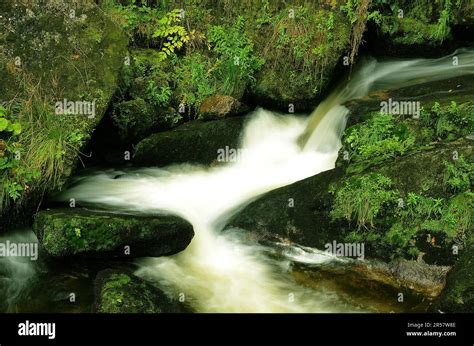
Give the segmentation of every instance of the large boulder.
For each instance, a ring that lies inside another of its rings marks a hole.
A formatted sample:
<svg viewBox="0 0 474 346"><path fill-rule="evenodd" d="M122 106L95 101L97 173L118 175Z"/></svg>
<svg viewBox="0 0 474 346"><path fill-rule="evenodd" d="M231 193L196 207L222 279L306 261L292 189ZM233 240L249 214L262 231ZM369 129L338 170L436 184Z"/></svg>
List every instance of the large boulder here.
<svg viewBox="0 0 474 346"><path fill-rule="evenodd" d="M258 239L267 240L290 241L301 245L323 249L325 244L335 241L342 242L350 231L354 230L354 226L344 220L336 220L330 215L334 202L334 195L330 192L331 188L338 185L342 179L349 177L340 166L333 169L281 188L272 191L252 202L234 215L227 224L229 228L235 227L244 229L253 233ZM472 162L474 157L474 148L471 141L467 140L445 144L441 144L432 149L419 151L392 161L387 165L383 164L368 168L366 172L378 174L392 178L394 188L405 194L409 192L422 193L432 196L436 196L443 192L443 187L439 183L439 177L443 175L444 166L443 161L450 161L455 150L459 156L463 155L468 162ZM389 253L382 248L366 249L368 256L379 257L385 253L388 259ZM431 251L441 254L440 249L436 247Z"/></svg>
<svg viewBox="0 0 474 346"><path fill-rule="evenodd" d="M186 311L182 304L172 300L162 291L145 281L126 271L107 269L98 273L94 283L95 297L94 312L99 313L177 313Z"/></svg>
<svg viewBox="0 0 474 346"><path fill-rule="evenodd" d="M333 169L284 187L279 188L269 192L248 205L231 218L227 227L235 227L244 229L250 232L259 239L266 240L290 241L302 245L322 249L326 243L342 239L346 225L333 222L329 215L332 203L332 196L329 192L329 185L338 181L344 175L341 169Z"/></svg>
<svg viewBox="0 0 474 346"><path fill-rule="evenodd" d="M45 191L59 187L71 173L79 152L102 117L117 87L120 73L127 51L128 39L117 25L103 14L93 0L33 1L7 0L0 2L0 103L6 106L9 119L20 123L23 131L15 137L1 132L0 137L10 136L8 154L19 149L22 154L14 169L4 169L0 171L3 183L12 188L0 191L0 231L15 224L28 222L32 211L38 205ZM94 111L82 115L79 106L65 114L58 114L57 102L87 102L89 107L94 102ZM50 144L48 148L42 147L46 143ZM8 158L13 161L14 156Z"/></svg>
<svg viewBox="0 0 474 346"><path fill-rule="evenodd" d="M211 87L216 87L218 92L230 95L240 100L242 96L246 103L288 111L290 103L294 106L295 111L308 111L312 110L338 73L349 68L343 64L343 56L349 56L353 47L356 52L361 38L350 40L354 26L363 33L365 28L365 18L355 24L336 2L309 1L292 3L285 1L253 1L249 11L249 3L233 0L231 6L225 2L202 1L198 4L172 0L169 8L183 8L187 14L187 20L192 29L205 34L211 44L210 49L202 43L197 59L200 69L190 69L183 85L186 93L196 88L195 96L201 94ZM216 26L221 26L225 35L223 41L230 46L223 54L215 51L210 33ZM219 68L225 66L227 59L231 59L235 66L220 74ZM359 3L349 10L358 12ZM208 63L206 56L211 56L213 60ZM235 83L235 79L240 72L240 80ZM233 88L227 88L230 84L238 84ZM221 75L215 79L216 71ZM243 25L235 25L241 21ZM238 35L233 34L238 30Z"/></svg>
<svg viewBox="0 0 474 346"><path fill-rule="evenodd" d="M334 77L345 69L342 57L350 55L351 44L356 51L358 45L356 41L351 42L352 26L347 15L336 6L324 5L317 2L307 3L303 6L297 6L275 2L273 6L260 9L269 18L263 24L253 27L249 30L257 53L266 61L255 77L256 81L251 89L251 95L260 105L288 110L291 104L296 111L311 111L329 86ZM263 19L258 18L256 22Z"/></svg>
<svg viewBox="0 0 474 346"><path fill-rule="evenodd" d="M112 213L91 211L77 208L65 208L40 211L36 214L33 227L40 243L44 247L48 254L54 257L73 256L73 255L98 258L125 257L161 256L174 254L183 250L187 247L194 235L193 226L187 222L175 216L140 217L136 216Z"/></svg>
<svg viewBox="0 0 474 346"><path fill-rule="evenodd" d="M210 164L217 160L219 150L225 150L226 147L237 149L240 144L240 138L245 122L245 117L240 116L211 121L202 121L198 120L184 124L170 131L156 133L138 143L136 147L132 162L134 165L145 166L164 166L176 163Z"/></svg>

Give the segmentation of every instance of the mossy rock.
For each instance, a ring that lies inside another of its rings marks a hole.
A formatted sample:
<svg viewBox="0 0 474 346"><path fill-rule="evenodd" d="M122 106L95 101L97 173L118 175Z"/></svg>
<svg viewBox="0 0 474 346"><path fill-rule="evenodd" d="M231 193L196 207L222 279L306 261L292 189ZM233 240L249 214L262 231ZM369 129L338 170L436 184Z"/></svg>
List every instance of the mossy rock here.
<svg viewBox="0 0 474 346"><path fill-rule="evenodd" d="M472 95L474 92L474 75L464 75L439 81L423 83L394 90L382 90L373 92L362 98L346 102L345 105L350 111L347 124L347 128L366 120L368 115L372 112L377 112L381 111L381 102L389 100L390 98L394 101L415 101L420 102L420 107L429 110L437 102L442 107L448 107L453 101L462 107L472 107ZM440 92L440 90L445 90L448 92Z"/></svg>
<svg viewBox="0 0 474 346"><path fill-rule="evenodd" d="M248 231L259 239L264 241L268 240L272 241L276 240L283 241L288 240L301 245L323 249L325 244L334 240L341 241L347 229L347 223L335 222L329 216L333 198L329 191L329 185L338 181L343 178L343 171L339 169L333 169L284 187L279 188L269 192L248 205L231 218L227 226L228 228L237 227Z"/></svg>
<svg viewBox="0 0 474 346"><path fill-rule="evenodd" d="M158 89L165 87L169 87L173 79L174 68L170 60L162 60L157 49L132 49L130 52L130 72L128 78L132 78L126 82L129 86L128 95L131 99L140 98L146 98L148 85L152 81Z"/></svg>
<svg viewBox="0 0 474 346"><path fill-rule="evenodd" d="M177 115L176 111L172 108L156 108L141 98L120 102L114 106L114 111L112 115L112 122L118 130L118 132L122 141L135 143L156 131L170 129L174 124L173 120Z"/></svg>
<svg viewBox="0 0 474 346"><path fill-rule="evenodd" d="M434 56L447 53L457 46L467 45L462 40L468 37L460 37L462 42L458 41L453 29L457 26L471 30L474 22L474 13L471 1L467 0L453 2L449 1L443 1L437 2L421 0L401 0L389 5L384 3L374 4L371 11L380 11L381 17L376 23L372 23L371 27L377 35L373 39L373 49L377 52L385 55L394 56Z"/></svg>
<svg viewBox="0 0 474 346"><path fill-rule="evenodd" d="M172 300L163 292L149 283L126 271L107 269L98 273L94 282L95 294L94 312L99 313L175 313L186 312L185 307L179 303Z"/></svg>
<svg viewBox="0 0 474 346"><path fill-rule="evenodd" d="M239 91L232 95L238 99L248 100L247 104L255 104L287 111L290 103L294 105L295 111L305 111L312 110L335 76L332 72L345 69L341 58L350 51L352 26L346 14L342 12L336 2L323 2L311 1L291 3L279 0L273 1L223 1L219 2L205 0L197 2L182 2L173 0L168 3L168 9L181 8L185 10L189 27L206 36L210 26L221 25L226 30L236 23L238 17L243 17L244 22L243 33L251 41L253 56L266 61L254 74L247 84L239 87ZM194 52L203 57L214 55L202 44L200 49L193 48Z"/></svg>
<svg viewBox="0 0 474 346"><path fill-rule="evenodd" d="M445 169L444 162L454 162L454 154L458 157L462 155L467 162L474 162L474 142L470 140L461 140L450 143L442 143L429 150L421 150L396 159L386 164L382 164L372 169L377 172L392 179L396 188L404 193L413 192L433 197L445 195L446 191L442 183Z"/></svg>
<svg viewBox="0 0 474 346"><path fill-rule="evenodd" d="M95 102L95 115L90 117L80 114L64 116L64 124L61 128L63 140L74 136L81 141L68 146L61 152L48 154L61 162L55 181L40 178L29 182L23 189L21 197L0 209L0 230L30 221L31 212L40 202L45 190L57 189L72 172L78 159L79 150L85 145L94 129L103 116L118 85L119 77L127 51L128 40L120 28L102 13L93 0L76 1L72 0L30 1L7 0L0 2L0 25L1 29L0 40L0 102L26 108L31 100L41 103L49 113L54 114L56 102L66 100L74 102L78 101ZM48 132L41 123L34 136L44 135L38 131ZM28 171L30 162L21 162L21 169ZM28 114L20 114L24 123L29 123ZM24 152L35 151L26 144ZM28 132L25 125L21 137ZM44 138L51 141L55 138ZM40 171L44 174L46 169Z"/></svg>
<svg viewBox="0 0 474 346"><path fill-rule="evenodd" d="M255 43L256 52L266 61L256 76L256 82L251 88L250 95L262 105L287 110L291 103L296 111L312 110L327 89L335 74L343 69L342 57L350 51L351 25L347 17L339 8L317 4L306 3L305 8L297 6L288 6L280 3L280 9L273 13L272 19L268 23L252 29L249 34Z"/></svg>
<svg viewBox="0 0 474 346"><path fill-rule="evenodd" d="M239 101L232 97L227 95L212 95L204 100L200 107L199 112L199 118L206 120L213 120L220 119L231 116L239 115L244 113L249 110L247 106L243 104Z"/></svg>
<svg viewBox="0 0 474 346"><path fill-rule="evenodd" d="M48 254L54 257L73 256L78 256L99 258L124 257L161 256L174 254L183 250L187 247L194 235L192 225L178 217L173 216L143 217L103 212L96 212L77 208L64 208L40 211L36 214L33 227L40 243L45 249Z"/></svg>
<svg viewBox="0 0 474 346"><path fill-rule="evenodd" d="M138 143L132 161L133 165L146 166L164 166L176 163L188 163L209 165L218 159L218 150L223 150L227 147L235 149L239 148L241 135L244 125L246 117L239 116L219 120L209 121L194 121L181 125L170 131L160 132L152 135Z"/></svg>
<svg viewBox="0 0 474 346"><path fill-rule="evenodd" d="M471 232L471 236L464 248L459 249L458 259L455 264L447 279L447 284L445 289L437 302L433 305L433 311L452 312L459 312L472 313L474 310L474 232Z"/></svg>
<svg viewBox="0 0 474 346"><path fill-rule="evenodd" d="M234 215L228 223L227 228L237 227L248 231L260 240L283 241L288 240L301 245L323 249L326 243L343 242L355 226L344 220L334 220L330 214L334 204L334 196L330 191L332 187L337 187L343 179L369 173L379 174L390 178L393 182L392 188L406 194L410 192L422 193L428 196L444 196L445 192L440 182L443 176L444 162L452 159L453 151L457 151L459 155L463 155L468 162L474 162L474 148L470 139L437 146L430 150L421 150L395 160L378 165L360 173L347 173L340 167L321 173L290 185L273 190L252 202ZM366 257L388 260L391 254L385 244L366 244ZM430 250L431 261L436 263L436 255L443 257L451 248L441 249L437 247ZM394 221L381 218L380 224L386 224Z"/></svg>

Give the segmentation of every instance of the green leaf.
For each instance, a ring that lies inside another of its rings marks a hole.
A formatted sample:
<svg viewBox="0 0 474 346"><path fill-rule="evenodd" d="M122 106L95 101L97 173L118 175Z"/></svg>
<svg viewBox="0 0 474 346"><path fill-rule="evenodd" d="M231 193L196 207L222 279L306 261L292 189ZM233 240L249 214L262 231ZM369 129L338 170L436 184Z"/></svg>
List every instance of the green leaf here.
<svg viewBox="0 0 474 346"><path fill-rule="evenodd" d="M20 134L22 130L21 128L21 124L19 123L13 123L12 126L12 130L14 135L18 135Z"/></svg>
<svg viewBox="0 0 474 346"><path fill-rule="evenodd" d="M0 118L0 132L5 130L8 126L9 125L9 121L8 120L4 118Z"/></svg>

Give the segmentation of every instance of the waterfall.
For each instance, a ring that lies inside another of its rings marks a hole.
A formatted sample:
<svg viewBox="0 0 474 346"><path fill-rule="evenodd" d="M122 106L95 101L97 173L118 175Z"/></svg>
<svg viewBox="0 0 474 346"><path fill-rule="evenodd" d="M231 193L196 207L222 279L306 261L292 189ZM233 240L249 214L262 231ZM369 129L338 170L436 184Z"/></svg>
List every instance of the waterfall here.
<svg viewBox="0 0 474 346"><path fill-rule="evenodd" d="M303 146L308 145L308 141L315 141L320 142L321 135L317 134L325 128L317 130L319 123L323 119L336 116L344 113L341 108L345 102L363 97L376 90L392 90L428 82L432 82L474 73L474 49L462 48L447 56L437 59L418 59L387 61L380 62L373 58L364 58L356 68L349 81L343 81L312 113L307 127L299 139L299 143ZM313 148L316 143L309 143ZM345 114L349 113L346 108Z"/></svg>
<svg viewBox="0 0 474 346"><path fill-rule="evenodd" d="M243 154L238 162L211 168L183 164L164 168L146 168L129 172L107 171L84 177L73 187L65 192L62 198L123 208L137 212L169 212L180 216L192 222L196 234L188 248L174 256L143 259L137 274L160 283L173 298L183 294L196 311L207 312L265 312L348 311L332 292L317 292L297 286L286 271L287 261L278 262L270 261L262 247L245 241L243 234L237 231L222 233L220 228L233 210L259 195L278 187L297 181L325 170L333 168L340 144L335 141L333 148L324 151L301 150L296 141L306 126L306 118L281 115L262 109L256 109L249 117L242 139ZM328 126L326 138L338 138ZM332 124L339 129L343 124ZM356 311L355 307L349 311Z"/></svg>
<svg viewBox="0 0 474 346"><path fill-rule="evenodd" d="M360 68L356 68L349 82L342 84L307 118L277 114L260 108L248 115L249 120L245 126L241 147L244 153L237 162L211 168L185 164L161 168L150 168L119 172L114 170L97 172L78 179L75 185L62 194L61 199L73 198L80 201L140 212L157 213L167 212L181 216L193 224L196 235L187 249L173 256L140 260L137 275L156 282L173 298L183 297L198 312L327 312L360 311L359 307L350 305L333 292L308 289L296 284L288 271L289 260L270 259L264 247L248 242L244 233L237 230L222 232L221 227L237 208L266 192L333 168L341 145L340 138L345 126L348 110L342 103L367 95L372 90L395 88L474 72L474 55L472 50L459 50L452 55L439 59L422 59L381 62L371 59L364 62ZM311 255L319 261L331 261L331 257L318 253ZM452 58L458 56L459 65L453 65Z"/></svg>

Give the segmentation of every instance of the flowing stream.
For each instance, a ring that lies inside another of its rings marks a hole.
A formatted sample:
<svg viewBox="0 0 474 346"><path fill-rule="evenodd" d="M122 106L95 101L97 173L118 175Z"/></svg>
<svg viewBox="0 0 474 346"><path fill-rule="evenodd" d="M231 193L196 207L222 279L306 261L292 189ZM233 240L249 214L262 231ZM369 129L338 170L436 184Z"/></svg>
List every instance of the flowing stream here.
<svg viewBox="0 0 474 346"><path fill-rule="evenodd" d="M139 213L169 213L181 216L194 224L195 236L188 248L175 256L141 259L136 274L156 283L172 297L184 297L193 310L200 312L341 312L368 311L365 307L341 297L336 291L322 287L315 289L298 284L291 274L290 266L295 262L318 263L340 260L316 249L289 248L287 257L275 259L270 249L252 242L243 230L223 230L228 219L240 208L266 192L333 168L341 145L340 139L345 126L349 110L343 105L346 101L366 96L370 91L392 89L474 73L474 50L461 49L449 56L439 59L419 59L378 62L374 59L366 60L354 69L350 80L340 85L307 117L277 114L264 109L258 109L249 114L241 139L241 154L238 161L212 167L184 164L160 168L148 168L122 171L114 170L99 171L77 178L71 186L58 197L66 201L70 198L98 206ZM458 65L453 64L453 56L457 57Z"/></svg>

